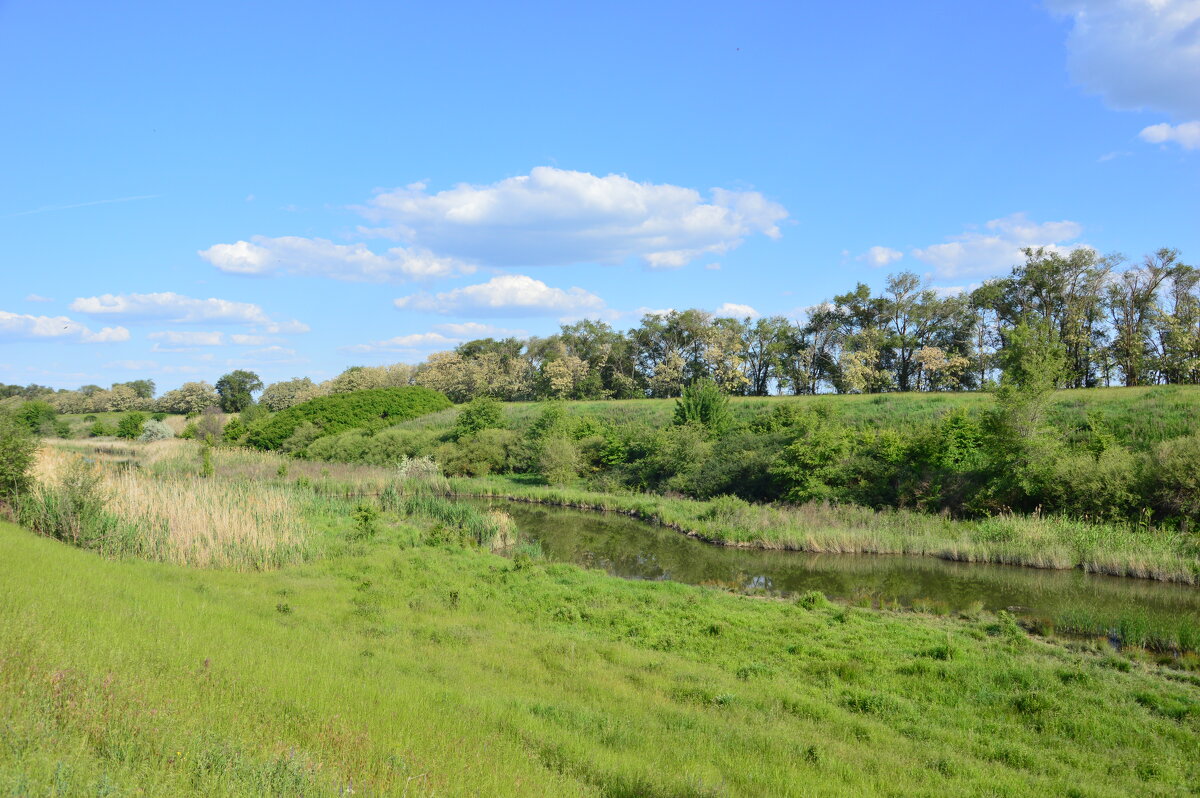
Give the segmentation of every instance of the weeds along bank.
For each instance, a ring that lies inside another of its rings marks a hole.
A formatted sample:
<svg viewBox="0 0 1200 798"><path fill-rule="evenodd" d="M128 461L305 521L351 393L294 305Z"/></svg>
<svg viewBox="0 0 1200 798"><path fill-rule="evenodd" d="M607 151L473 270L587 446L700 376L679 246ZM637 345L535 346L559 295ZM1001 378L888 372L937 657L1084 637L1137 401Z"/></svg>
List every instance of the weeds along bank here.
<svg viewBox="0 0 1200 798"><path fill-rule="evenodd" d="M626 582L591 571L524 558L507 560L443 535L448 523L433 510L384 523L372 535L344 525L322 559L255 574L128 560L112 561L0 523L0 724L0 791L19 794L294 795L729 795L1187 795L1200 780L1200 680L1139 651L1116 654L1093 642L1055 643L1029 637L1006 616L934 617L833 606L810 594L794 602L753 599L670 583Z"/></svg>

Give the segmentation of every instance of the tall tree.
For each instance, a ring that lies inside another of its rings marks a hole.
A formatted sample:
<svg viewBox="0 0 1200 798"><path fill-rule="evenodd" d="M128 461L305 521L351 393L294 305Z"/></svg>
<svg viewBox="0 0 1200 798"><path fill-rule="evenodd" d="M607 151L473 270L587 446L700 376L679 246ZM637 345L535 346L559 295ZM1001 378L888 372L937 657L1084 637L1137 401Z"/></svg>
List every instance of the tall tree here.
<svg viewBox="0 0 1200 798"><path fill-rule="evenodd" d="M236 370L222 376L216 384L216 391L220 398L220 408L227 413L240 412L253 403L253 394L263 389L263 383L256 373L244 370Z"/></svg>

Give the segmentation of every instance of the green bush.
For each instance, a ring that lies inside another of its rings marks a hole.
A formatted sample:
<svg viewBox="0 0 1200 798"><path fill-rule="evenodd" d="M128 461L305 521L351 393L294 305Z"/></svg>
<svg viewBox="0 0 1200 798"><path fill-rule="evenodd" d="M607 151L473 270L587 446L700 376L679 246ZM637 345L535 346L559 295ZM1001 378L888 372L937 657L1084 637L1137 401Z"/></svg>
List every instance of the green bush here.
<svg viewBox="0 0 1200 798"><path fill-rule="evenodd" d="M6 500L22 493L30 486L32 478L30 472L38 444L36 439L25 423L11 416L0 414L0 500Z"/></svg>
<svg viewBox="0 0 1200 798"><path fill-rule="evenodd" d="M102 421L95 421L88 430L91 437L115 436L117 433L116 425L108 424Z"/></svg>
<svg viewBox="0 0 1200 798"><path fill-rule="evenodd" d="M729 409L729 398L714 381L706 379L702 379L694 382L683 390L682 395L676 402L674 417L674 424L698 424L703 426L714 435L719 435L731 425L732 419Z"/></svg>
<svg viewBox="0 0 1200 798"><path fill-rule="evenodd" d="M52 404L39 400L24 402L15 412L14 416L20 423L24 424L31 433L40 434L51 431L57 412Z"/></svg>
<svg viewBox="0 0 1200 798"><path fill-rule="evenodd" d="M542 445L538 465L539 471L547 483L554 485L564 485L575 481L579 475L580 462L578 448L574 441L567 438L556 437L547 440Z"/></svg>
<svg viewBox="0 0 1200 798"><path fill-rule="evenodd" d="M188 423L180 433L178 438L191 440L196 438L198 434L198 428L195 422Z"/></svg>
<svg viewBox="0 0 1200 798"><path fill-rule="evenodd" d="M1200 433L1163 442L1155 448L1152 463L1153 481L1151 491L1156 502L1166 513L1184 518L1193 519L1200 517Z"/></svg>
<svg viewBox="0 0 1200 798"><path fill-rule="evenodd" d="M447 474L453 476L481 476L509 471L514 456L520 447L520 437L514 431L490 428L481 430L456 442L438 448L438 460Z"/></svg>
<svg viewBox="0 0 1200 798"><path fill-rule="evenodd" d="M120 420L117 426L116 433L118 437L125 438L131 440L138 438L142 433L146 418L141 412L132 412L124 415Z"/></svg>
<svg viewBox="0 0 1200 798"><path fill-rule="evenodd" d="M499 402L489 396L479 396L462 406L455 420L454 435L457 438L465 437L486 429L501 429L506 426L503 411Z"/></svg>
<svg viewBox="0 0 1200 798"><path fill-rule="evenodd" d="M376 430L422 415L451 407L451 403L443 394L423 387L408 387L371 389L322 397L292 406L256 423L250 430L246 440L249 445L261 449L279 449L305 421L312 424L320 431L320 436L329 435L355 428Z"/></svg>

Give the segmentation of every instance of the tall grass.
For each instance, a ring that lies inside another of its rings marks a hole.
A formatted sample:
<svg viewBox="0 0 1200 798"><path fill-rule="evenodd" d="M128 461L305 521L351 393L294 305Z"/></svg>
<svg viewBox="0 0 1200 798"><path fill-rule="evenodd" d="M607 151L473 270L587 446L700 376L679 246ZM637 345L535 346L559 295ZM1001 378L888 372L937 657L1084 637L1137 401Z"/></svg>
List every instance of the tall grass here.
<svg viewBox="0 0 1200 798"><path fill-rule="evenodd" d="M36 469L37 487L20 502L19 517L22 523L44 534L117 555L129 555L182 565L243 569L265 569L303 560L310 554L310 535L295 494L284 489L241 481L203 480L187 477L159 477L145 470L108 463L87 464L79 455L46 446L40 451ZM84 502L70 481L83 470L93 471L95 482ZM175 447L170 441L143 447L157 456L169 456Z"/></svg>

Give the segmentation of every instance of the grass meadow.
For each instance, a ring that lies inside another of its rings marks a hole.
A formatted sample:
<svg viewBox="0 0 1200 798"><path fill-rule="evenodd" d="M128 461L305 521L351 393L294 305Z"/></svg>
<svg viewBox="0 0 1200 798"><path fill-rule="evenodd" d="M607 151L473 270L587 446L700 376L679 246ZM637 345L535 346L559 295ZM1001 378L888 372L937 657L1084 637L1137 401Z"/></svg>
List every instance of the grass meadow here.
<svg viewBox="0 0 1200 798"><path fill-rule="evenodd" d="M1101 640L1031 637L1005 614L940 615L840 606L814 593L782 601L666 582L630 582L518 552L505 558L489 550L512 532L503 521L425 492L400 491L387 470L309 463L218 448L211 477L201 477L200 446L183 441L110 445L44 454L38 473L46 486L84 455L95 461L108 513L154 545L90 550L10 524L0 526L0 792L15 795L513 795L526 796L1195 795L1200 781L1200 664L1132 649L1117 653ZM204 537L204 527L229 518L250 519Z"/></svg>

